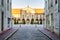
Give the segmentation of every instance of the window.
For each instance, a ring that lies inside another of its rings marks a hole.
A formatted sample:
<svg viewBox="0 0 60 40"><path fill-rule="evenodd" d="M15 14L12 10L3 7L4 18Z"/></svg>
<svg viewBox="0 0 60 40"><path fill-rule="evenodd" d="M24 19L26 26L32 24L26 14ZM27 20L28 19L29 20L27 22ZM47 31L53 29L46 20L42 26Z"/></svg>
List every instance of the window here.
<svg viewBox="0 0 60 40"><path fill-rule="evenodd" d="M53 0L51 0L51 7L53 7Z"/></svg>
<svg viewBox="0 0 60 40"><path fill-rule="evenodd" d="M55 0L55 4L57 4L57 0Z"/></svg>
<svg viewBox="0 0 60 40"><path fill-rule="evenodd" d="M47 3L47 1L44 2Z"/></svg>
<svg viewBox="0 0 60 40"><path fill-rule="evenodd" d="M51 20L53 21L54 20L53 17L53 13L51 13Z"/></svg>
<svg viewBox="0 0 60 40"><path fill-rule="evenodd" d="M22 15L23 17L24 20L24 15Z"/></svg>
<svg viewBox="0 0 60 40"><path fill-rule="evenodd" d="M60 12L60 10L57 11Z"/></svg>
<svg viewBox="0 0 60 40"><path fill-rule="evenodd" d="M26 20L29 21L29 19Z"/></svg>
<svg viewBox="0 0 60 40"><path fill-rule="evenodd" d="M7 3L9 3L9 0L7 0Z"/></svg>
<svg viewBox="0 0 60 40"><path fill-rule="evenodd" d="M52 7L53 7L52 3L51 6Z"/></svg>
<svg viewBox="0 0 60 40"><path fill-rule="evenodd" d="M4 0L1 0L2 7L4 4Z"/></svg>
<svg viewBox="0 0 60 40"><path fill-rule="evenodd" d="M9 10L9 5L7 5L7 10Z"/></svg>
<svg viewBox="0 0 60 40"><path fill-rule="evenodd" d="M9 10L9 0L7 0L7 10Z"/></svg>
<svg viewBox="0 0 60 40"><path fill-rule="evenodd" d="M53 4L51 2L51 7L53 7Z"/></svg>
<svg viewBox="0 0 60 40"><path fill-rule="evenodd" d="M35 18L33 16L35 15L32 15L32 18Z"/></svg>
<svg viewBox="0 0 60 40"><path fill-rule="evenodd" d="M8 18L8 24L10 24L10 18Z"/></svg>
<svg viewBox="0 0 60 40"><path fill-rule="evenodd" d="M8 28L10 25L10 18L8 18Z"/></svg>

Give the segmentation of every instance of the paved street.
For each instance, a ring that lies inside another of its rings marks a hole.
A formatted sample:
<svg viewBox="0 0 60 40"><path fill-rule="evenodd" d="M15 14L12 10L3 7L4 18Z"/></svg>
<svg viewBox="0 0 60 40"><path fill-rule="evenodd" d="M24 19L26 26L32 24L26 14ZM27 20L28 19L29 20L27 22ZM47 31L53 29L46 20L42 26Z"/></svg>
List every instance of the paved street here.
<svg viewBox="0 0 60 40"><path fill-rule="evenodd" d="M27 25L21 25L23 26L19 27L18 31L12 36L7 40L51 40L37 29L40 27L36 27L35 25L33 25L31 26ZM41 27L43 26L39 26Z"/></svg>

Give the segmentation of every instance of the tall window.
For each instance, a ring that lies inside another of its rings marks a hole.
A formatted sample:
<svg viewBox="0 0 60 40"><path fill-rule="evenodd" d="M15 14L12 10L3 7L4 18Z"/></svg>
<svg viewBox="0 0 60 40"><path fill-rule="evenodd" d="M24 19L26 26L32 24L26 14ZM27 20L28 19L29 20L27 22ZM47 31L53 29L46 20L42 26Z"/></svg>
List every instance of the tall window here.
<svg viewBox="0 0 60 40"><path fill-rule="evenodd" d="M10 18L8 18L8 28L10 25Z"/></svg>
<svg viewBox="0 0 60 40"><path fill-rule="evenodd" d="M57 11L60 12L60 10Z"/></svg>
<svg viewBox="0 0 60 40"><path fill-rule="evenodd" d="M9 3L9 0L7 0L7 3Z"/></svg>
<svg viewBox="0 0 60 40"><path fill-rule="evenodd" d="M24 20L24 15L22 15L23 17Z"/></svg>
<svg viewBox="0 0 60 40"><path fill-rule="evenodd" d="M51 20L53 21L54 20L53 17L53 12L51 15Z"/></svg>
<svg viewBox="0 0 60 40"><path fill-rule="evenodd" d="M2 7L4 4L4 0L1 0Z"/></svg>
<svg viewBox="0 0 60 40"><path fill-rule="evenodd" d="M9 10L9 0L7 0L7 10Z"/></svg>
<svg viewBox="0 0 60 40"><path fill-rule="evenodd" d="M55 0L55 4L57 4L57 0Z"/></svg>

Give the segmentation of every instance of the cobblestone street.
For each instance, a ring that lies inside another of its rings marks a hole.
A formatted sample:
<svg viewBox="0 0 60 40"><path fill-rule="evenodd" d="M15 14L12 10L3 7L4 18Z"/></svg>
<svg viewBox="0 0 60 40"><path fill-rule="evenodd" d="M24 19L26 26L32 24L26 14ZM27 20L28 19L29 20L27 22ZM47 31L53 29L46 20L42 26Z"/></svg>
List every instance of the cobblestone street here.
<svg viewBox="0 0 60 40"><path fill-rule="evenodd" d="M7 40L51 40L37 29L40 27L30 26L22 26L20 27L19 27L18 31Z"/></svg>

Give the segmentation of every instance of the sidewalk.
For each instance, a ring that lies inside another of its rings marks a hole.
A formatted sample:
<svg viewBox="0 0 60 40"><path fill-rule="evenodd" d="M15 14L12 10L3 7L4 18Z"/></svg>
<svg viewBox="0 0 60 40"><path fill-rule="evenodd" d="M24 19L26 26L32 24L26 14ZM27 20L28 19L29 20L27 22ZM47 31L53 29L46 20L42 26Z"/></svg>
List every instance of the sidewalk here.
<svg viewBox="0 0 60 40"><path fill-rule="evenodd" d="M48 30L44 28L42 29L43 28L39 28L40 33L41 32L52 40L59 40L59 38L56 34L51 32Z"/></svg>
<svg viewBox="0 0 60 40"><path fill-rule="evenodd" d="M6 40L18 30L16 29L11 28L11 29L8 30L0 34L0 40Z"/></svg>

